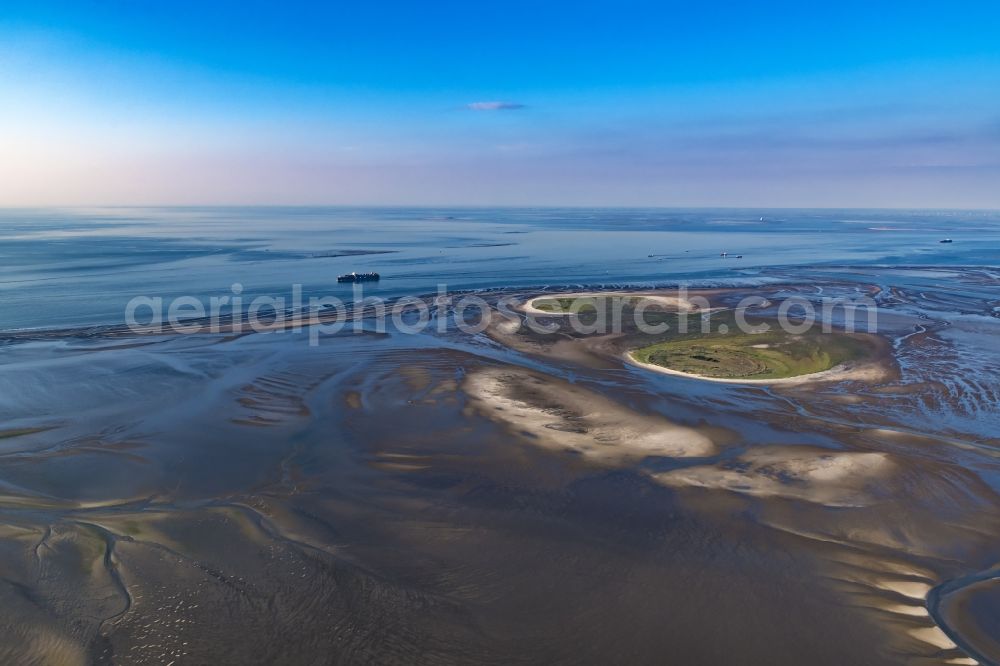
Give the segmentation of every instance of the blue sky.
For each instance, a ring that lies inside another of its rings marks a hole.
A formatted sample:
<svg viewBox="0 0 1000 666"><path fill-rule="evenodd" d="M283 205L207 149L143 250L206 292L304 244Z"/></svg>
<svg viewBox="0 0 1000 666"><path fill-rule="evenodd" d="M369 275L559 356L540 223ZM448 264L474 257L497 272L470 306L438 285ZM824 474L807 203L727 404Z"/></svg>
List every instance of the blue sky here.
<svg viewBox="0 0 1000 666"><path fill-rule="evenodd" d="M0 20L0 205L302 203L358 204L1000 207L1000 2L896 2L876 3L759 2L736 7L665 2L370 2L332 3L194 2L3 3Z"/></svg>

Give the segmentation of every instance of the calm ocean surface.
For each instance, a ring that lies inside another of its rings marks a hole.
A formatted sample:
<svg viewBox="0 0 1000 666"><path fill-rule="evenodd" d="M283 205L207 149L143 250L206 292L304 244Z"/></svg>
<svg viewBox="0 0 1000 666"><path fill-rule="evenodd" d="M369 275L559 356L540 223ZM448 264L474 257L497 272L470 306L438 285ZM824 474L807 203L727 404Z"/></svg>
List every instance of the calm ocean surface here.
<svg viewBox="0 0 1000 666"><path fill-rule="evenodd" d="M1000 212L848 210L483 209L311 208L127 208L0 211L0 329L65 328L122 323L126 303L134 296L194 296L200 299L230 295L233 283L243 284L245 303L257 295L289 296L293 284L301 284L304 295L352 297L351 285L338 285L336 275L352 271L378 271L383 281L365 287L365 295L393 296L427 294L444 284L452 291L520 286L593 285L749 284L806 276L788 269L809 267L811 271L866 266L1000 266Z"/></svg>

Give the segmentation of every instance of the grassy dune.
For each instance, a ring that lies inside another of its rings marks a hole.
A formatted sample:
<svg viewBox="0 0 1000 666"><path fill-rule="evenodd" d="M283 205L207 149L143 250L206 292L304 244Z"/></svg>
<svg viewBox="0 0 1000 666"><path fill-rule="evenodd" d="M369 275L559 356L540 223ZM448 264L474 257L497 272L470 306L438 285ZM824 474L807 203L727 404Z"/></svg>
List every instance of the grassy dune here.
<svg viewBox="0 0 1000 666"><path fill-rule="evenodd" d="M676 371L713 378L778 379L822 372L845 362L863 357L868 351L865 345L851 336L836 333L795 335L778 330L759 334L739 333L665 341L635 350L632 356L638 361L664 367Z"/></svg>
<svg viewBox="0 0 1000 666"><path fill-rule="evenodd" d="M536 309L546 312L551 312L555 314L574 312L581 312L596 311L595 303L598 299L589 298L579 298L571 297L569 298L547 298L535 299L532 304ZM574 310L574 303L579 300L582 301Z"/></svg>

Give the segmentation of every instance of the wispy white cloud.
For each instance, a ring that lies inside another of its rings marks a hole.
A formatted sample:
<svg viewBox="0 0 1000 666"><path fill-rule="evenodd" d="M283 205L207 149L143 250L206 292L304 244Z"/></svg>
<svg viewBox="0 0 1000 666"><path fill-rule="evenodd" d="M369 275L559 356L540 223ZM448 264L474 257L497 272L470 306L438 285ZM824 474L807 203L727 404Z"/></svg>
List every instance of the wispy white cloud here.
<svg viewBox="0 0 1000 666"><path fill-rule="evenodd" d="M478 101L467 104L467 108L476 111L492 111L515 110L523 109L526 105L521 103L505 101Z"/></svg>

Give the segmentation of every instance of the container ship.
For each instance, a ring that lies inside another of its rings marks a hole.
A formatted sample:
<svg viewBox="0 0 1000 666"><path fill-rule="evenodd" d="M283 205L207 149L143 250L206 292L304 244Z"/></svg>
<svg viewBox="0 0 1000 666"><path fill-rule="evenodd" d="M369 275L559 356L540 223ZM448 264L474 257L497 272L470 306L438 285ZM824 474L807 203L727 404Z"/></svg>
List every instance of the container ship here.
<svg viewBox="0 0 1000 666"><path fill-rule="evenodd" d="M380 279L380 275L374 272L360 273L353 272L351 273L338 276L337 281L340 283L349 283L373 281L377 281Z"/></svg>

